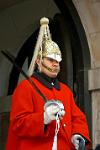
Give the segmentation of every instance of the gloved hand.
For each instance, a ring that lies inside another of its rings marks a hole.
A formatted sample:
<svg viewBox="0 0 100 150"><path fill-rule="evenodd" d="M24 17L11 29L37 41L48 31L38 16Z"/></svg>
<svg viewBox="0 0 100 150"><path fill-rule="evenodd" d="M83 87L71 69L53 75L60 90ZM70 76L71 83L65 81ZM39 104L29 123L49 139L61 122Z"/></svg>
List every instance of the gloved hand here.
<svg viewBox="0 0 100 150"><path fill-rule="evenodd" d="M78 150L79 146L79 141L82 140L84 141L84 145L85 144L85 140L81 135L77 134L76 134L72 136L71 141L75 147L76 150Z"/></svg>
<svg viewBox="0 0 100 150"><path fill-rule="evenodd" d="M51 121L56 119L56 115L60 110L60 108L59 107L54 105L52 105L48 106L45 110L44 115L44 124L49 124Z"/></svg>
<svg viewBox="0 0 100 150"><path fill-rule="evenodd" d="M49 101L45 104L44 109L45 110L44 113L44 124L49 124L52 120L56 120L56 115L58 114L60 119L61 118L63 117L65 113L63 104L61 102L52 100L50 101Z"/></svg>

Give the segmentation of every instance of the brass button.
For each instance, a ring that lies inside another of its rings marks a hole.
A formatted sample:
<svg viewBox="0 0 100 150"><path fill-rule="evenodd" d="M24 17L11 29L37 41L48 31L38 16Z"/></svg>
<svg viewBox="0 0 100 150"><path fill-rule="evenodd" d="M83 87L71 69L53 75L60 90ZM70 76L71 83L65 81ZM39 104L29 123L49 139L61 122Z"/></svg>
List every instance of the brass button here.
<svg viewBox="0 0 100 150"><path fill-rule="evenodd" d="M66 124L64 124L64 127L66 127Z"/></svg>

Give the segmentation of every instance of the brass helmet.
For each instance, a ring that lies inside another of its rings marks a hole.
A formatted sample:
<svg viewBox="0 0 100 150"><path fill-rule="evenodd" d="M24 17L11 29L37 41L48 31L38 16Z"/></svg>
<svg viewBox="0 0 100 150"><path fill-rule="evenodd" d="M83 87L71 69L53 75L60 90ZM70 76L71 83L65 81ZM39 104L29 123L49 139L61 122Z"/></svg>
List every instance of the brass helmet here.
<svg viewBox="0 0 100 150"><path fill-rule="evenodd" d="M52 41L50 32L48 24L49 24L49 19L44 17L45 18L41 18L40 23L41 27L40 25L40 29L36 44L33 56L31 63L29 67L28 74L30 77L33 73L35 68L36 62L37 57L40 57L42 61L43 56L44 57L48 57L53 59L59 62L62 60L61 52L59 46L53 41Z"/></svg>
<svg viewBox="0 0 100 150"><path fill-rule="evenodd" d="M48 57L53 59L59 62L62 60L61 53L61 52L58 46L54 41L50 40L45 40L44 42L43 40L42 46L42 50L40 50L38 56L41 57L42 55L42 59L44 57Z"/></svg>

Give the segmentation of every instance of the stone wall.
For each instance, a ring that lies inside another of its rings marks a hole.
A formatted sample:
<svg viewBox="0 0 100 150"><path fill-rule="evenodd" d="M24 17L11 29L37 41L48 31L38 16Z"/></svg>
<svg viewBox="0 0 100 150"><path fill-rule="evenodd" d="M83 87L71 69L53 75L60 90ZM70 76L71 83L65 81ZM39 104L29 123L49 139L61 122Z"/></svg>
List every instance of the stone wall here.
<svg viewBox="0 0 100 150"><path fill-rule="evenodd" d="M84 28L86 33L87 38L89 47L90 48L91 60L91 67L89 71L88 72L88 80L89 90L91 94L92 112L92 120L93 134L92 132L93 138L92 137L93 143L93 148L98 144L100 144L100 12L99 14L100 8L100 0L73 0L75 6L77 10Z"/></svg>

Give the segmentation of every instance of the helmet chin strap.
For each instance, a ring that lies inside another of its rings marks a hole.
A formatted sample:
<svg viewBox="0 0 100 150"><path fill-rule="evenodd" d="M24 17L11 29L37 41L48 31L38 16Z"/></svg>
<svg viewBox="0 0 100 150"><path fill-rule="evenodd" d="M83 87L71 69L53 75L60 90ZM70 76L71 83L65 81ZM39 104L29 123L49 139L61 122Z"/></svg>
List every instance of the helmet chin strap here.
<svg viewBox="0 0 100 150"><path fill-rule="evenodd" d="M48 70L48 71L53 72L59 72L60 70L60 68L55 69L51 69L51 68L47 66L42 62L42 66Z"/></svg>

